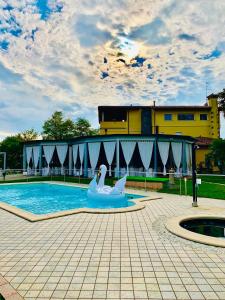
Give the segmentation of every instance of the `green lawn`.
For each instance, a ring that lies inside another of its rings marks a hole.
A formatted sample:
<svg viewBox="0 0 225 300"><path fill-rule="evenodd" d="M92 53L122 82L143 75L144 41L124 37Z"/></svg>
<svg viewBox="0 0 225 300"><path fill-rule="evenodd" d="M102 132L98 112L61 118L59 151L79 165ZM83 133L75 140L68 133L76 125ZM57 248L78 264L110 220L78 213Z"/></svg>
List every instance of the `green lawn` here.
<svg viewBox="0 0 225 300"><path fill-rule="evenodd" d="M198 177L201 178L203 182L207 182L216 183L225 184L225 176L221 176L217 175L219 176L202 176Z"/></svg>
<svg viewBox="0 0 225 300"><path fill-rule="evenodd" d="M210 181L210 178L201 177L202 180L202 184L198 186L198 196L201 197L212 198L225 200L225 184L221 186L222 180L222 178L218 178L212 177L212 181ZM161 190L157 190L160 192L174 194L180 194L180 180L175 180L175 186L171 189L168 185L164 185L164 188ZM192 195L192 181L188 179L187 184L187 193L188 195ZM185 196L185 186L183 178L181 181L181 194Z"/></svg>

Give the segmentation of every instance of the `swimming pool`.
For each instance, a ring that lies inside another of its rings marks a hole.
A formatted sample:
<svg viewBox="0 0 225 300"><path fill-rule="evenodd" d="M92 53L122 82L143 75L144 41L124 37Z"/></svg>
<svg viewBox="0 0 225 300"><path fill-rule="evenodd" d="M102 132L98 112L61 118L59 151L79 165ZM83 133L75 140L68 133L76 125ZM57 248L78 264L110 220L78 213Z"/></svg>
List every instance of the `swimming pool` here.
<svg viewBox="0 0 225 300"><path fill-rule="evenodd" d="M87 198L87 189L79 187L59 184L41 183L31 183L29 184L14 184L0 185L0 201L33 214L40 215L82 208L99 209L106 209L125 208L136 205L132 200L133 199L141 198L144 196L131 194L126 194L125 200L121 201L103 201L105 200L97 201L91 200Z"/></svg>

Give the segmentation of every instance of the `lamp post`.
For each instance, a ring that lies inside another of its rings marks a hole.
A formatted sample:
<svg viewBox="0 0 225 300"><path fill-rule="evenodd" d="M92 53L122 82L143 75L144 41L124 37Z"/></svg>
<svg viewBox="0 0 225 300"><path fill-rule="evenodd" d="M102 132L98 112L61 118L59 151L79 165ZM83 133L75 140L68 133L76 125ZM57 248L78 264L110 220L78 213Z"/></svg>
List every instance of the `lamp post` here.
<svg viewBox="0 0 225 300"><path fill-rule="evenodd" d="M198 147L194 142L192 145L192 183L193 199L192 206L194 207L198 207L197 198L197 178L196 161L196 150Z"/></svg>
<svg viewBox="0 0 225 300"><path fill-rule="evenodd" d="M6 152L0 152L0 155L3 155L3 169L5 172L6 168Z"/></svg>

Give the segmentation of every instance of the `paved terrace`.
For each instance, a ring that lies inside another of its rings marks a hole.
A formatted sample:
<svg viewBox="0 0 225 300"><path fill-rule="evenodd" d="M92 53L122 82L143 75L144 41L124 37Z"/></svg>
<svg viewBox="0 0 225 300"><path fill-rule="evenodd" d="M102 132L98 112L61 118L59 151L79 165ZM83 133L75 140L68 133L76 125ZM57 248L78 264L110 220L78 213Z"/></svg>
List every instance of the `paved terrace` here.
<svg viewBox="0 0 225 300"><path fill-rule="evenodd" d="M215 213L225 213L225 201L217 200L200 199L201 209L191 208L191 198L163 194L161 199L147 202L145 209L134 212L118 214L79 214L35 223L31 223L0 209L0 273L3 277L0 283L9 288L8 299L22 299L15 294L14 288L25 299L139 299L225 299L225 250L190 242L174 236L166 231L163 224L167 218L177 215L203 212L208 213L208 206L216 206ZM152 193L153 197L160 194ZM8 286L4 280L9 281Z"/></svg>

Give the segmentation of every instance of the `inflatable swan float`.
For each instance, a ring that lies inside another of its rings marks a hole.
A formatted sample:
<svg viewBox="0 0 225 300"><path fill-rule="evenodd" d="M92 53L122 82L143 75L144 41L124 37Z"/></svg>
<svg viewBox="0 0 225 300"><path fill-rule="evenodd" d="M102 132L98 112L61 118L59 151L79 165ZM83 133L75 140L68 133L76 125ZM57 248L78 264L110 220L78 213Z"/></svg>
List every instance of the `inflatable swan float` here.
<svg viewBox="0 0 225 300"><path fill-rule="evenodd" d="M114 187L111 187L104 184L106 175L107 169L105 165L101 165L100 168L101 175L98 184L97 181L97 175L95 175L89 185L88 191L87 193L88 197L95 198L99 200L101 199L106 200L108 199L113 200L122 200L126 197L125 196L124 192L126 181L127 174L124 177L117 181Z"/></svg>

